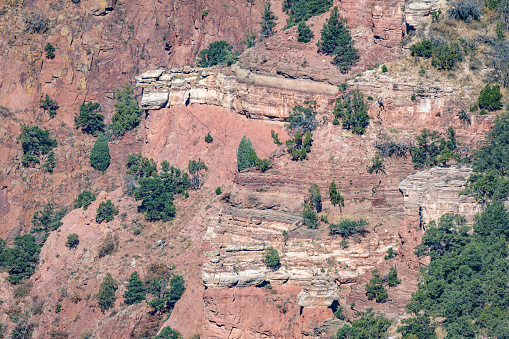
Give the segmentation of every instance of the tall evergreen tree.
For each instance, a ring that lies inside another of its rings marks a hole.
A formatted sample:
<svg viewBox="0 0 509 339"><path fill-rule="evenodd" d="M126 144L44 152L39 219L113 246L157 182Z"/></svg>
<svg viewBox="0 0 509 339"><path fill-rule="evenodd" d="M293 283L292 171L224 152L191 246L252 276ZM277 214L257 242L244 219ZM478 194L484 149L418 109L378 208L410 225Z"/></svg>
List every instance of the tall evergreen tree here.
<svg viewBox="0 0 509 339"><path fill-rule="evenodd" d="M275 33L274 29L276 25L275 21L279 18L276 17L271 9L271 3L269 0L265 5L264 11L262 14L262 18L261 16L262 21L260 22L261 28L260 34L262 38L267 38L273 36Z"/></svg>
<svg viewBox="0 0 509 339"><path fill-rule="evenodd" d="M131 305L135 303L138 303L146 299L146 290L143 282L139 276L137 271L134 271L131 275L127 286L127 290L124 293L125 302L127 305Z"/></svg>
<svg viewBox="0 0 509 339"><path fill-rule="evenodd" d="M353 47L354 41L349 30L346 26L346 19L338 19L338 11L337 7L334 7L329 18L324 25L321 31L321 38L317 44L318 48L318 52L334 56L333 64L340 68L343 73L346 73L356 62L359 59L358 50Z"/></svg>
<svg viewBox="0 0 509 339"><path fill-rule="evenodd" d="M103 172L109 167L110 161L109 147L106 138L101 134L97 139L90 153L90 163L93 168Z"/></svg>
<svg viewBox="0 0 509 339"><path fill-rule="evenodd" d="M98 294L98 303L100 308L102 312L110 308L114 305L116 299L115 292L118 286L117 280L113 279L110 273L108 273L103 280L100 286Z"/></svg>
<svg viewBox="0 0 509 339"><path fill-rule="evenodd" d="M314 35L309 26L303 21L300 21L298 25L298 42L307 43L311 41L313 39Z"/></svg>
<svg viewBox="0 0 509 339"><path fill-rule="evenodd" d="M258 158L255 150L252 145L251 140L244 135L240 142L238 147L237 158L237 166L239 171L256 166L256 161Z"/></svg>

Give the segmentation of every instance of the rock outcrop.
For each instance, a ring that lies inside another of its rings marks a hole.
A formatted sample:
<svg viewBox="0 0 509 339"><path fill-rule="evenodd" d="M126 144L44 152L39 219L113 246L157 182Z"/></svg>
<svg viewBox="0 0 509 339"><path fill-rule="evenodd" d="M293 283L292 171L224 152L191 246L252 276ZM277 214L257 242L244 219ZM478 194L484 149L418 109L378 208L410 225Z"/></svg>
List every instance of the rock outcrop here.
<svg viewBox="0 0 509 339"><path fill-rule="evenodd" d="M138 86L144 89L141 105L144 109L156 109L173 106L186 106L190 104L203 104L217 106L245 115L251 118L263 119L284 120L288 115L292 108L307 101L316 101L322 112L334 98L338 87L319 82L290 79L272 76L259 75L237 67L230 69L226 67L199 68L184 67L180 69L172 69L167 72L160 70L147 71L136 78Z"/></svg>
<svg viewBox="0 0 509 339"><path fill-rule="evenodd" d="M466 186L466 181L472 172L470 168L453 166L445 168L437 167L415 173L407 177L398 185L404 197L405 207L405 213L408 217L413 218L419 217L423 228L432 220L438 220L441 216L447 213L458 213L462 215L467 219L467 223L472 224L475 214L481 211L481 206L476 202L475 198L459 194Z"/></svg>

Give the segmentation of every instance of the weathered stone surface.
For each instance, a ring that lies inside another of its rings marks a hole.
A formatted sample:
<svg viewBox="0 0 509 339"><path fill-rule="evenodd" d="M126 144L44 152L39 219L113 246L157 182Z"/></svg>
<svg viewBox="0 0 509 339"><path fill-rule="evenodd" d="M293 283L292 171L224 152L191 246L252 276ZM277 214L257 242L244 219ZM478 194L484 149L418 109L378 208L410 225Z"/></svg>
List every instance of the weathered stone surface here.
<svg viewBox="0 0 509 339"><path fill-rule="evenodd" d="M339 299L339 294L337 290L337 285L329 280L323 279L314 279L311 283L309 287L301 291L298 295L298 304L302 307L327 307L331 306L333 302Z"/></svg>
<svg viewBox="0 0 509 339"><path fill-rule="evenodd" d="M452 166L446 168L436 167L410 175L399 184L399 188L403 194L405 203L405 212L408 217L419 217L423 227L432 220L438 220L443 214L450 213L458 213L466 217L468 223L471 224L475 215L481 210L481 206L476 202L475 198L458 194L466 187L466 181L472 172L470 168Z"/></svg>
<svg viewBox="0 0 509 339"><path fill-rule="evenodd" d="M159 109L163 107L167 104L168 100L168 93L162 92L155 92L153 93L145 93L143 96L140 104L143 109Z"/></svg>
<svg viewBox="0 0 509 339"><path fill-rule="evenodd" d="M234 71L227 68L216 67L209 69L186 69L172 70L162 75L157 71L146 72L137 78L137 85L143 89L142 107L146 109L159 109L168 101L169 106L186 106L190 104L203 104L219 106L253 118L279 120L284 120L294 106L301 105L306 101L315 100L320 106L321 112L329 105L329 101L333 99L337 91L337 87L328 84L312 81L306 81L254 74L247 70L234 67Z"/></svg>

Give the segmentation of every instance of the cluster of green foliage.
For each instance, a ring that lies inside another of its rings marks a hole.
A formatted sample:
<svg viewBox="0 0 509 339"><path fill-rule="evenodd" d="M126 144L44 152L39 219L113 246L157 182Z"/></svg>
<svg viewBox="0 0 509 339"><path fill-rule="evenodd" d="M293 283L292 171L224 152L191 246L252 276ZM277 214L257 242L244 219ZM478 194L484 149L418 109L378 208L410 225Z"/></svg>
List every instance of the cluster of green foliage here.
<svg viewBox="0 0 509 339"><path fill-rule="evenodd" d="M334 310L334 315L337 319L341 320L345 320L346 317L345 316L343 312L343 307L340 305L339 304L335 312Z"/></svg>
<svg viewBox="0 0 509 339"><path fill-rule="evenodd" d="M199 67L210 67L223 64L228 66L234 63L238 57L238 53L234 51L232 45L223 40L218 40L220 41L215 41L209 44L207 48L200 51L198 55L199 59L197 63Z"/></svg>
<svg viewBox="0 0 509 339"><path fill-rule="evenodd" d="M314 35L312 31L308 25L303 21L300 21L298 25L298 31L297 29L298 35L298 42L307 43L311 41L313 39Z"/></svg>
<svg viewBox="0 0 509 339"><path fill-rule="evenodd" d="M48 154L51 150L57 146L57 141L51 138L48 130L43 130L36 126L32 126L22 125L21 128L20 134L16 139L21 141L23 153L22 160L22 166L27 167L40 163L39 157L42 155Z"/></svg>
<svg viewBox="0 0 509 339"><path fill-rule="evenodd" d="M118 282L112 277L110 273L107 273L102 282L100 286L99 291L97 295L98 300L98 304L100 308L103 313L114 305L116 299L115 292L118 287Z"/></svg>
<svg viewBox="0 0 509 339"><path fill-rule="evenodd" d="M0 266L3 268L8 270L9 275L6 280L13 284L19 284L23 279L28 278L34 273L38 262L42 244L39 243L33 234L26 234L22 236L16 236L13 247L11 248L7 247L5 240L0 239Z"/></svg>
<svg viewBox="0 0 509 339"><path fill-rule="evenodd" d="M362 235L366 232L366 228L368 224L365 220L361 219L357 221L349 219L342 219L338 224L331 223L329 227L329 231L331 235L339 234L341 236L345 238L358 234Z"/></svg>
<svg viewBox="0 0 509 339"><path fill-rule="evenodd" d="M338 67L344 74L356 63L359 58L358 50L353 47L354 41L344 19L339 19L337 6L331 12L330 19L327 19L321 31L321 38L317 44L318 48L318 52L333 56L334 56L332 63Z"/></svg>
<svg viewBox="0 0 509 339"><path fill-rule="evenodd" d="M141 204L138 208L138 212L144 212L146 220L153 221L159 220L166 221L172 220L176 213L176 209L173 200L175 194L184 194L191 185L189 175L174 167L170 167L168 161L164 161L160 164L162 168L160 172L154 171L150 177L139 177L138 182L139 186L134 193L135 200L142 200Z"/></svg>
<svg viewBox="0 0 509 339"><path fill-rule="evenodd" d="M207 143L211 143L213 142L213 138L210 133L210 131L205 137L205 142Z"/></svg>
<svg viewBox="0 0 509 339"><path fill-rule="evenodd" d="M346 93L343 100L338 97L333 111L335 118L333 122L335 125L339 124L339 119L341 119L343 128L350 130L354 133L360 135L364 134L369 123L369 116L367 113L367 108L363 98L363 94L360 90L356 89Z"/></svg>
<svg viewBox="0 0 509 339"><path fill-rule="evenodd" d="M503 105L500 100L502 99L502 95L500 91L500 85L495 85L491 86L487 83L486 86L480 93L478 100L478 104L479 108L488 110L489 111L495 111L501 109Z"/></svg>
<svg viewBox="0 0 509 339"><path fill-rule="evenodd" d="M320 213L322 210L322 203L320 189L316 184L312 184L309 189L309 203L314 210L315 212Z"/></svg>
<svg viewBox="0 0 509 339"><path fill-rule="evenodd" d="M127 305L131 305L135 303L138 303L146 299L146 290L145 286L143 282L139 276L137 271L134 271L130 276L126 291L124 292L123 296Z"/></svg>
<svg viewBox="0 0 509 339"><path fill-rule="evenodd" d="M360 318L352 322L351 326L349 325L345 325L337 331L337 339L382 339L386 338L386 333L392 322L386 318L381 314L375 314L371 309L367 309L365 313L360 313Z"/></svg>
<svg viewBox="0 0 509 339"><path fill-rule="evenodd" d="M471 124L471 122L470 115L464 110L462 110L458 112L458 117L460 121L464 123Z"/></svg>
<svg viewBox="0 0 509 339"><path fill-rule="evenodd" d="M427 39L424 39L410 47L412 56L415 56L427 58L432 58L431 65L440 70L450 70L454 68L457 63L463 61L463 56L462 51L458 43L453 43L449 44L444 42L436 42L436 44Z"/></svg>
<svg viewBox="0 0 509 339"><path fill-rule="evenodd" d="M74 233L67 235L67 239L66 246L70 248L70 249L75 248L78 246L79 242L79 238L78 234Z"/></svg>
<svg viewBox="0 0 509 339"><path fill-rule="evenodd" d="M382 72L384 73L388 72L388 69L386 65L384 65L386 64L382 65Z"/></svg>
<svg viewBox="0 0 509 339"><path fill-rule="evenodd" d="M340 208L344 207L344 198L338 190L334 181L333 180L329 186L329 196L331 203L335 206L339 206Z"/></svg>
<svg viewBox="0 0 509 339"><path fill-rule="evenodd" d="M90 152L90 163L93 168L102 172L106 171L110 164L110 158L108 142L107 141L103 134L100 134L95 142L93 147Z"/></svg>
<svg viewBox="0 0 509 339"><path fill-rule="evenodd" d="M307 157L307 155L311 150L312 143L313 139L312 140L313 135L309 130L304 133L300 132L296 132L293 137L285 142L287 150L291 155L293 160L305 160Z"/></svg>
<svg viewBox="0 0 509 339"><path fill-rule="evenodd" d="M55 154L52 150L51 152L49 152L43 167L45 170L47 172L52 174L56 165L56 161Z"/></svg>
<svg viewBox="0 0 509 339"><path fill-rule="evenodd" d="M50 43L49 42L45 45L44 49L47 58L52 59L55 57L55 53L54 55L55 50L54 46Z"/></svg>
<svg viewBox="0 0 509 339"><path fill-rule="evenodd" d="M494 124L488 133L485 139L485 144L473 153L473 173L468 180L468 186L463 193L473 195L479 202L486 202L490 200L498 200L506 198L509 194L509 113L505 112L496 118Z"/></svg>
<svg viewBox="0 0 509 339"><path fill-rule="evenodd" d="M121 136L137 127L140 123L143 110L138 107L138 103L134 95L134 89L126 82L122 90L118 89L116 91L115 113L112 117L112 127L113 133L117 136Z"/></svg>
<svg viewBox="0 0 509 339"><path fill-rule="evenodd" d="M139 178L142 177L148 177L152 176L157 173L157 165L153 159L149 159L141 155L141 152L137 153L129 154L126 161L127 174L133 175Z"/></svg>
<svg viewBox="0 0 509 339"><path fill-rule="evenodd" d="M241 171L256 166L256 161L258 158L255 150L252 144L251 140L244 135L239 144L237 154L237 167L239 171Z"/></svg>
<svg viewBox="0 0 509 339"><path fill-rule="evenodd" d="M267 1L265 4L263 13L262 13L260 25L261 26L260 35L261 39L267 38L273 36L275 33L276 20L278 19L275 15L271 9L271 1Z"/></svg>
<svg viewBox="0 0 509 339"><path fill-rule="evenodd" d="M174 330L169 326L167 326L163 328L159 334L151 338L154 339L181 339L184 337L181 337L180 333Z"/></svg>
<svg viewBox="0 0 509 339"><path fill-rule="evenodd" d="M371 165L367 165L367 172L370 174L375 173L379 178L379 183L381 183L381 176L382 174L386 174L385 169L384 160L380 153L381 152L376 152L375 156L373 157L371 161Z"/></svg>
<svg viewBox="0 0 509 339"><path fill-rule="evenodd" d="M448 129L446 138L441 137L437 131L432 132L427 129L423 129L420 135L416 137L417 145L412 151L412 160L414 167L418 169L432 167L441 164L445 166L450 160L460 160L457 151L457 145L456 134L453 127L451 125Z"/></svg>
<svg viewBox="0 0 509 339"><path fill-rule="evenodd" d="M290 16L287 20L286 28L288 28L301 23L305 23L310 18L327 12L332 5L333 4L332 0L285 0L283 4L283 11Z"/></svg>
<svg viewBox="0 0 509 339"><path fill-rule="evenodd" d="M32 233L41 233L45 233L44 242L47 237L51 231L57 230L62 224L61 219L66 215L67 211L67 207L58 208L57 204L51 203L47 203L43 210L35 212L33 216L32 221L33 226L31 230Z"/></svg>
<svg viewBox="0 0 509 339"><path fill-rule="evenodd" d="M429 225L420 245L416 249L417 255L430 255L431 263L422 274L418 290L412 297L412 301L407 305L407 309L414 314L420 314L429 319L444 317L442 324L449 337L476 338L487 334L491 337L501 338L507 336L509 320L509 295L506 290L509 283L509 267L507 239L509 235L509 214L501 201L493 201L487 205L485 210L474 218L473 233L466 223L464 217L448 214L441 217L438 223ZM407 324L405 331L410 331Z"/></svg>
<svg viewBox="0 0 509 339"><path fill-rule="evenodd" d="M397 275L397 270L393 267L391 267L388 274L387 279L387 283L389 287L394 287L401 283L401 282Z"/></svg>
<svg viewBox="0 0 509 339"><path fill-rule="evenodd" d="M90 191L86 190L83 190L78 196L74 202L74 204L73 209L77 209L82 207L85 211L91 203L96 200L96 196Z"/></svg>
<svg viewBox="0 0 509 339"><path fill-rule="evenodd" d="M317 126L316 120L317 110L316 112L317 106L316 101L305 101L303 106L299 105L294 107L287 118L285 127L291 135L298 132L304 133L308 131L313 131Z"/></svg>
<svg viewBox="0 0 509 339"><path fill-rule="evenodd" d="M318 218L317 214L315 210L311 205L310 203L307 203L303 204L303 209L301 213L302 219L302 223L311 229L317 229L318 227Z"/></svg>
<svg viewBox="0 0 509 339"><path fill-rule="evenodd" d="M104 132L105 128L104 120L104 116L100 114L101 110L101 107L99 103L92 102L88 102L80 105L80 111L75 115L74 120L75 124L77 128L81 128L82 132L89 134L96 135L100 133Z"/></svg>
<svg viewBox="0 0 509 339"><path fill-rule="evenodd" d="M432 339L436 339L437 337L435 333L436 325L432 323L430 318L426 316L418 313L415 317L409 318L404 319L401 321L403 325L398 327L397 331L402 334L404 339L418 339L423 338Z"/></svg>
<svg viewBox="0 0 509 339"><path fill-rule="evenodd" d="M385 302L388 297L387 292L383 285L383 281L377 269L372 271L372 277L369 283L365 285L366 295L369 300L375 299L377 303L381 303Z"/></svg>
<svg viewBox="0 0 509 339"><path fill-rule="evenodd" d="M396 253L393 249L392 247L389 247L387 251L387 253L384 258L385 260L389 260L395 257L396 257L397 254Z"/></svg>
<svg viewBox="0 0 509 339"><path fill-rule="evenodd" d="M149 304L152 308L153 306L155 312L159 313L162 311L174 308L175 304L181 298L185 291L185 282L182 276L178 275L173 275L169 281L170 288L166 291L166 284L168 283L165 279L160 279L152 282L151 289L147 290L156 296ZM154 287L160 287L158 289Z"/></svg>
<svg viewBox="0 0 509 339"><path fill-rule="evenodd" d="M188 164L188 170L190 177L191 186L194 190L198 190L200 188L202 175L201 171L206 170L208 169L205 163L199 159L197 160L190 160Z"/></svg>
<svg viewBox="0 0 509 339"><path fill-rule="evenodd" d="M222 192L222 190L220 186L218 186L217 188L216 186L215 193L216 195L220 195Z"/></svg>
<svg viewBox="0 0 509 339"><path fill-rule="evenodd" d="M55 304L55 313L60 313L62 309L62 304L61 306L60 302L57 302L56 306Z"/></svg>
<svg viewBox="0 0 509 339"><path fill-rule="evenodd" d="M279 268L280 264L280 258L279 254L277 250L270 246L265 249L264 256L264 261L268 268L275 269Z"/></svg>
<svg viewBox="0 0 509 339"><path fill-rule="evenodd" d="M56 114L59 107L58 103L54 100L47 94L43 100L40 100L40 107L47 111L51 119L52 118L56 115Z"/></svg>
<svg viewBox="0 0 509 339"><path fill-rule="evenodd" d="M106 202L102 202L100 203L98 209L97 207L96 213L97 213L95 218L97 223L101 223L102 221L109 222L113 220L115 215L118 215L119 211L118 210L110 199L109 198Z"/></svg>

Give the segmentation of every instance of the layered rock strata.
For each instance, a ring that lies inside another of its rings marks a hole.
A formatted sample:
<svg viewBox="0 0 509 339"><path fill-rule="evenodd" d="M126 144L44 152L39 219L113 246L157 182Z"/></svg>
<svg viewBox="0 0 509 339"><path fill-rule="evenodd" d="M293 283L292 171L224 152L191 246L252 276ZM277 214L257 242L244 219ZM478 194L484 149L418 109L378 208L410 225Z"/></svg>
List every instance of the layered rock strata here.
<svg viewBox="0 0 509 339"><path fill-rule="evenodd" d="M252 118L282 120L286 118L293 107L301 105L306 101L316 101L322 111L334 98L338 87L319 82L300 80L254 74L249 71L235 67L231 69L218 67L204 69L198 68L185 67L180 69L172 69L168 71L158 70L147 71L136 78L138 86L144 89L141 104L142 108L151 110L174 106L186 106L190 104L203 104L217 106L234 111Z"/></svg>

